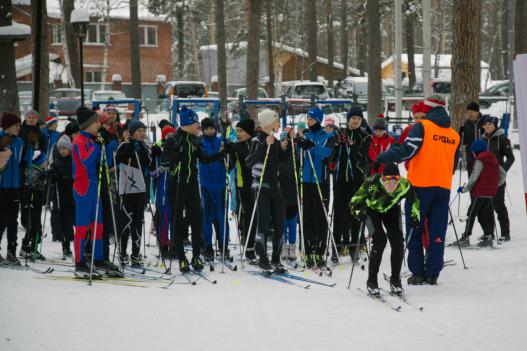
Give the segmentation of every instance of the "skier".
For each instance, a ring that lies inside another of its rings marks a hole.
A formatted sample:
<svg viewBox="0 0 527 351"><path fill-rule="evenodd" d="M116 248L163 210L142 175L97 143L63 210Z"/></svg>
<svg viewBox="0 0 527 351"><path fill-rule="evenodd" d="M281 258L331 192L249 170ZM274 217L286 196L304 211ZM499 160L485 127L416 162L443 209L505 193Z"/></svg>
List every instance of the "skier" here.
<svg viewBox="0 0 527 351"><path fill-rule="evenodd" d="M286 272L285 268L280 261L281 250L283 243L284 204L279 184L278 171L279 162L287 159L288 149L274 138L273 133L279 129L279 121L277 113L269 109L265 109L258 113L258 120L261 130L251 141L251 148L246 159L247 166L251 168L253 177L252 188L257 210L255 220L256 226L255 249L259 259L259 267L265 271ZM270 263L267 254L267 236L272 240L272 254ZM274 230L271 236L271 226Z"/></svg>
<svg viewBox="0 0 527 351"><path fill-rule="evenodd" d="M20 190L22 186L22 171L26 166L31 163L32 155L29 151L23 156L24 141L18 136L21 128L21 120L17 115L8 112L4 112L0 121L2 129L0 132L0 149L4 155L8 156L7 163L1 168L0 175L0 243L4 230L7 230L7 254L5 260L5 264L21 265L16 255Z"/></svg>
<svg viewBox="0 0 527 351"><path fill-rule="evenodd" d="M353 216L346 209L352 197L360 187L366 178L368 170L368 152L370 145L371 139L368 133L362 130L361 126L363 118L363 112L360 107L352 107L347 114L347 128L340 131L337 136L336 148L332 157L332 161L335 175L334 192L334 233L336 242L341 251L341 255L346 255L349 253L354 260L358 258L354 256L356 251L355 246L359 239L360 222ZM336 262L337 257L334 252L331 259Z"/></svg>
<svg viewBox="0 0 527 351"><path fill-rule="evenodd" d="M56 188L56 184L52 182L49 186L49 198L46 200L50 201L44 205L49 207L51 202L51 216L50 216L52 235L53 241L61 241L62 235L60 232L60 221L58 205L57 193ZM51 157L55 145L59 139L61 135L61 133L57 131L58 123L58 118L53 116L47 116L45 123L45 128L41 129L43 135L46 141L47 148L46 153L49 157Z"/></svg>
<svg viewBox="0 0 527 351"><path fill-rule="evenodd" d="M298 140L300 146L303 150L303 168L302 172L303 200L303 224L305 235L306 265L310 268L315 265L322 267L326 265L324 254L326 247L327 232L329 223L325 215L328 206L329 198L329 171L327 165L331 156L333 151L334 141L331 135L327 133L322 129L321 124L323 117L323 112L317 107L310 109L307 113L307 124L309 128L305 133L304 138Z"/></svg>
<svg viewBox="0 0 527 351"><path fill-rule="evenodd" d="M141 122L136 120L131 120L128 126L130 135L130 139L119 145L115 157L115 161L119 168L119 196L121 197L120 226L122 228L121 239L121 258L122 265L129 264L129 259L126 253L129 237L132 242L132 253L130 257L132 266L139 267L143 266L143 261L140 252L143 227L147 185L145 178L145 170L149 168L151 163L151 159L149 149L144 143L146 126Z"/></svg>
<svg viewBox="0 0 527 351"><path fill-rule="evenodd" d="M367 179L350 201L351 212L363 222L369 217L373 223L375 229L372 236L372 244L368 272L367 289L373 296L380 296L377 277L384 249L388 240L390 241L391 251L391 271L390 286L393 293L401 295L403 291L400 277L400 273L404 255L404 243L403 234L399 225L401 211L399 203L404 199L408 202L412 226L414 230L418 229L420 221L419 202L416 198L415 190L407 179L400 176L398 166L392 163L384 164L382 175L376 174Z"/></svg>
<svg viewBox="0 0 527 351"><path fill-rule="evenodd" d="M101 125L98 114L94 111L82 107L77 110L77 116L80 132L75 138L72 145L73 173L74 178L73 187L73 194L75 202L75 226L74 241L75 263L75 276L87 279L92 270L94 278L100 278L101 274L91 267L91 254L95 262L103 259L103 252L102 235L103 231L102 214L102 205L100 201L100 188L99 179L102 174L100 164L102 160L101 147L104 140L95 141ZM93 244L95 248L92 253ZM93 241L95 236L95 244Z"/></svg>
<svg viewBox="0 0 527 351"><path fill-rule="evenodd" d="M195 112L183 105L179 113L180 125L174 137L166 139L162 157L163 166L168 167L172 175L172 181L169 198L173 213L175 253L179 260L179 268L182 273L186 273L190 271L189 263L185 255L183 242L187 234L187 228L183 219L184 210L186 210L190 220L192 239L192 256L191 264L194 270L202 270L204 266L203 261L200 256L202 245L203 224L198 174L198 160L205 163L215 161L225 156L223 151L211 156L205 155L200 145L198 136L200 127L198 117Z"/></svg>
<svg viewBox="0 0 527 351"><path fill-rule="evenodd" d="M494 228L494 216L492 210L492 200L496 195L498 191L498 186L502 186L505 182L506 174L505 170L501 168L496 157L492 152L487 150L487 144L481 139L472 143L471 150L475 156L475 161L472 173L466 185L458 187L458 193L465 193L470 191L471 197L471 203L469 207L469 217L466 224L465 232L459 240L459 244L466 247L470 245L469 238L471 234L475 219L477 217L485 234L477 245L478 247L493 246Z"/></svg>
<svg viewBox="0 0 527 351"><path fill-rule="evenodd" d="M472 143L481 138L480 137L483 132L482 125L482 114L480 113L480 109L479 104L475 102L472 102L467 105L466 111L467 110L468 117L459 133L462 137L463 145L465 148L467 170L469 178L470 176L474 165L475 159L471 150L470 152Z"/></svg>
<svg viewBox="0 0 527 351"><path fill-rule="evenodd" d="M370 172L371 176L376 173L382 174L383 168L382 163L377 169L375 166L378 155L385 151L389 149L394 142L394 138L387 133L387 129L386 120L383 118L377 118L374 123L373 128L374 133L371 137L371 141L370 146L368 151L368 155L371 163Z"/></svg>
<svg viewBox="0 0 527 351"><path fill-rule="evenodd" d="M459 141L460 137L450 126L451 122L449 117L438 97L427 98L427 103L437 105L427 113L425 119L415 124L403 145L395 144L388 150L378 156L377 161L381 163L410 160L408 175L408 179L415 188L420 204L420 219L428 218L428 227L430 234L430 242L426 260L423 252L422 237L422 225L417 231L412 232L408 240L408 266L413 275L408 280L408 284L417 285L426 283L435 285L443 266L444 242L448 223L449 201L452 179L457 163ZM406 211L407 223L411 221L409 208Z"/></svg>
<svg viewBox="0 0 527 351"><path fill-rule="evenodd" d="M225 257L221 259L229 259L228 240L229 242L229 228L224 219L227 211L225 207L226 177L226 170L224 160L219 160L208 163L199 162L199 169L203 214L204 248L204 260L211 263L214 259L214 252L212 238L213 224L218 223L219 233L216 233L219 240L219 252L223 253L222 249L225 244ZM205 155L213 155L218 153L223 147L223 142L217 134L217 129L212 119L208 118L204 118L201 122L201 127L203 135L200 139L201 147Z"/></svg>
<svg viewBox="0 0 527 351"><path fill-rule="evenodd" d="M482 121L482 125L485 132L483 133L482 138L487 144L487 149L493 153L498 160L501 167L507 172L510 170L515 159L510 141L507 137L502 129L498 127L498 119L495 117L485 116ZM501 234L500 241L510 241L510 225L508 213L505 203L506 183L500 184L496 195L493 199L493 206L494 210L497 214L499 223L500 223Z"/></svg>

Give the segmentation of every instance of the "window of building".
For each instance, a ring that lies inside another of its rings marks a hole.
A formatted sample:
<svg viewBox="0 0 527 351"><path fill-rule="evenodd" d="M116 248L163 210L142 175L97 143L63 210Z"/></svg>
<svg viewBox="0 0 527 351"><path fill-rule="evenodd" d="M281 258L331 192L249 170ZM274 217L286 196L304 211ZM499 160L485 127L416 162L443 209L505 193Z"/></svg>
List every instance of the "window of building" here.
<svg viewBox="0 0 527 351"><path fill-rule="evenodd" d="M86 37L84 41L85 44L104 44L107 27L106 24L94 23L90 23L87 30Z"/></svg>
<svg viewBox="0 0 527 351"><path fill-rule="evenodd" d="M53 24L52 29L52 44L61 44L62 42L62 25L60 24Z"/></svg>
<svg viewBox="0 0 527 351"><path fill-rule="evenodd" d="M100 71L86 71L85 74L85 82L89 83L90 82L101 82L102 80L102 72Z"/></svg>
<svg viewBox="0 0 527 351"><path fill-rule="evenodd" d="M140 46L153 47L157 47L157 26L153 25L143 25L139 26L139 40Z"/></svg>

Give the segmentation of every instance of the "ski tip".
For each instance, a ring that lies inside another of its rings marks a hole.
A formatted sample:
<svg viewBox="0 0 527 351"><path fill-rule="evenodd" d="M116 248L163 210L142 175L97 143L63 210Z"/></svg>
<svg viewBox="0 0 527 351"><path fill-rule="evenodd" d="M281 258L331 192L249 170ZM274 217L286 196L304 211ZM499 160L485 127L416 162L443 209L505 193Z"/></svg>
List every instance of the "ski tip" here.
<svg viewBox="0 0 527 351"><path fill-rule="evenodd" d="M308 289L312 286L309 284L303 288Z"/></svg>
<svg viewBox="0 0 527 351"><path fill-rule="evenodd" d="M215 280L211 283L213 284L217 284L217 280Z"/></svg>
<svg viewBox="0 0 527 351"><path fill-rule="evenodd" d="M422 307L423 306L419 307L419 311L421 311L421 312L425 309Z"/></svg>
<svg viewBox="0 0 527 351"><path fill-rule="evenodd" d="M233 271L237 271L237 266L234 266Z"/></svg>

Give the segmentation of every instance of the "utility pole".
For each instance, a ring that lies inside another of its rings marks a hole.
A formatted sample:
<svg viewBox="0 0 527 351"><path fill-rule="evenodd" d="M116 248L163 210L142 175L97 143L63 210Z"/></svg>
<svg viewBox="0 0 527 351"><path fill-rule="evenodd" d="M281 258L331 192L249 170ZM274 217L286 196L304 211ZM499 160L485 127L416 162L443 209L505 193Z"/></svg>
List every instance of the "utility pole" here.
<svg viewBox="0 0 527 351"><path fill-rule="evenodd" d="M395 56L394 60L395 66L395 95L396 101L395 105L396 115L397 119L402 117L402 85L401 62L402 40L402 5L401 0L394 0L395 12L394 10L395 18Z"/></svg>
<svg viewBox="0 0 527 351"><path fill-rule="evenodd" d="M513 62L514 58L513 57L515 50L514 40L515 36L515 0L507 0L508 22L508 40L507 38L508 46L508 67L509 95L515 95L513 88L514 81ZM515 108L513 112L511 108L509 122L512 118L513 122L513 128L517 129L518 127L516 110Z"/></svg>
<svg viewBox="0 0 527 351"><path fill-rule="evenodd" d="M422 6L423 12L423 53L422 72L423 92L425 98L430 95L431 64L431 37L432 39L431 30L431 0L423 0Z"/></svg>

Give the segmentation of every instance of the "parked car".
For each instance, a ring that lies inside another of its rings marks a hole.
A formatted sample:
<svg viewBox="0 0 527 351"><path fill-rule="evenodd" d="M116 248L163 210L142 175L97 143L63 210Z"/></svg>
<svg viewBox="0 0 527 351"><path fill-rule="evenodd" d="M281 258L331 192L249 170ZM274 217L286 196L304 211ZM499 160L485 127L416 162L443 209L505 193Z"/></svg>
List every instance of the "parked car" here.
<svg viewBox="0 0 527 351"><path fill-rule="evenodd" d="M25 115L28 111L32 109L32 91L19 91L18 96L19 97L20 113L21 116Z"/></svg>
<svg viewBox="0 0 527 351"><path fill-rule="evenodd" d="M285 95L289 98L298 99L310 99L314 94L317 99L325 99L329 98L328 90L324 84L319 82L303 81L295 81L290 84Z"/></svg>
<svg viewBox="0 0 527 351"><path fill-rule="evenodd" d="M479 99L480 101L480 106L485 109L490 107L494 103L500 101L504 101L508 99L512 95L509 88L509 81L503 81L492 85L480 93Z"/></svg>
<svg viewBox="0 0 527 351"><path fill-rule="evenodd" d="M367 110L368 98L368 77L348 77L343 80L339 93L340 96L350 98L360 105L363 109ZM389 95L389 93L384 83L381 80L382 106L384 106L384 98Z"/></svg>
<svg viewBox="0 0 527 351"><path fill-rule="evenodd" d="M234 98L239 99L240 96L247 96L246 89L244 88L237 88L239 89L235 89L231 94L230 97ZM260 98L268 98L268 95L264 88L259 87L257 97Z"/></svg>
<svg viewBox="0 0 527 351"><path fill-rule="evenodd" d="M77 110L81 105L80 93L80 89L64 88L60 88L52 91L50 95L50 100L55 104L58 116L71 116L75 115ZM84 103L86 107L91 107L90 99L92 90L88 89L84 89Z"/></svg>
<svg viewBox="0 0 527 351"><path fill-rule="evenodd" d="M449 79L435 78L430 80L430 92L434 94L451 95L451 80ZM415 96L422 96L424 91L423 90L423 83L421 79L413 86L411 90L410 95Z"/></svg>
<svg viewBox="0 0 527 351"><path fill-rule="evenodd" d="M93 91L91 95L91 101L97 101L116 100L127 100L128 98L122 91L112 90L96 90L98 91Z"/></svg>
<svg viewBox="0 0 527 351"><path fill-rule="evenodd" d="M169 99L173 96L181 98L194 97L208 97L208 91L207 86L204 82L196 81L170 81L166 83L164 94L164 97Z"/></svg>

